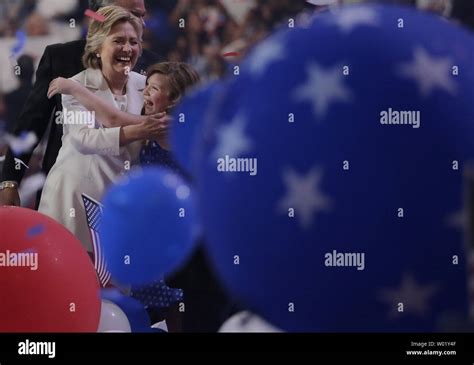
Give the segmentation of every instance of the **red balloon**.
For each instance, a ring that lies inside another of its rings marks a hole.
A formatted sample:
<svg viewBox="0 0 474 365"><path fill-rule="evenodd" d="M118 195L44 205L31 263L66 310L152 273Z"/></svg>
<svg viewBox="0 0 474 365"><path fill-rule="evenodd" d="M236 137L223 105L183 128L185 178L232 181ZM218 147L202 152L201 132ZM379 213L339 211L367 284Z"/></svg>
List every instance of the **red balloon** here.
<svg viewBox="0 0 474 365"><path fill-rule="evenodd" d="M33 210L15 207L0 207L0 332L97 332L100 316L100 288L97 276L89 256L75 236L54 220Z"/></svg>

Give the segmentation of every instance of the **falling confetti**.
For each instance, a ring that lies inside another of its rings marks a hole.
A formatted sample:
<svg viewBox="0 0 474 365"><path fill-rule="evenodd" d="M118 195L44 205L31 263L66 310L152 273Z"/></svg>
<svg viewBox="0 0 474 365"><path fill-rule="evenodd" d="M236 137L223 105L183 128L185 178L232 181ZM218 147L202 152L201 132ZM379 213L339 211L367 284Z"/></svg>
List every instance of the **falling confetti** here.
<svg viewBox="0 0 474 365"><path fill-rule="evenodd" d="M20 30L16 32L16 38L17 42L14 46L11 51L12 53L12 58L15 59L18 57L18 56L22 51L26 43L26 33L23 31Z"/></svg>
<svg viewBox="0 0 474 365"><path fill-rule="evenodd" d="M106 18L102 15L95 12L90 9L87 9L84 14L89 17L99 22L104 22Z"/></svg>
<svg viewBox="0 0 474 365"><path fill-rule="evenodd" d="M222 54L222 57L237 57L241 54L238 52L229 52Z"/></svg>
<svg viewBox="0 0 474 365"><path fill-rule="evenodd" d="M37 141L38 140L36 134L33 132L24 133L18 137L11 135L5 135L4 138L7 143L15 155L20 155L24 153L31 152Z"/></svg>
<svg viewBox="0 0 474 365"><path fill-rule="evenodd" d="M19 192L20 198L22 202L28 201L35 195L37 191L41 189L45 183L46 177L43 173L38 173L27 178L23 181L20 187Z"/></svg>

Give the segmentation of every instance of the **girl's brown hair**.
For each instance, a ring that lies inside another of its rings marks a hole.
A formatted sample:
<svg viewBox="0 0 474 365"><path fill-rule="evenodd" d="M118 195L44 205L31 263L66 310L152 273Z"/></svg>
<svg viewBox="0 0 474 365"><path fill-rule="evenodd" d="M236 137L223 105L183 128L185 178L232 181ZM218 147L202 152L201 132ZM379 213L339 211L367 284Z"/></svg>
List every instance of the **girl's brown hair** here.
<svg viewBox="0 0 474 365"><path fill-rule="evenodd" d="M175 104L185 93L188 89L195 85L200 81L200 77L194 68L187 63L179 62L160 62L149 67L147 71L147 81L152 75L157 73L166 76L169 84L169 98L172 104Z"/></svg>

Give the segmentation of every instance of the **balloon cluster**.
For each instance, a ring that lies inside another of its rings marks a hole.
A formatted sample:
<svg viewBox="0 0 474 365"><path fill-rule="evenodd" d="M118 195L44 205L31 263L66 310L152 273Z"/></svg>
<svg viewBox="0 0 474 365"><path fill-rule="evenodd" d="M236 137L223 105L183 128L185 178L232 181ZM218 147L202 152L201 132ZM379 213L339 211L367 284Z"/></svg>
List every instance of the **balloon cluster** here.
<svg viewBox="0 0 474 365"><path fill-rule="evenodd" d="M473 132L474 108L471 101L474 96L474 37L467 31L435 16L407 8L384 6L349 6L317 15L298 27L281 30L256 47L240 68L240 74L225 82L207 104L210 109L196 138L199 147L193 154L198 156L193 167L199 203L199 211L208 251L217 272L231 294L247 308L286 331L445 331L446 318L466 315L468 310L467 279L467 254L462 235L468 207L463 207L463 186L472 186L469 179L469 163L474 157ZM189 106L189 111L206 109L195 104Z"/></svg>
<svg viewBox="0 0 474 365"><path fill-rule="evenodd" d="M166 168L149 168L133 172L110 189L103 201L105 207L101 230L102 246L112 278L123 284L148 284L178 269L192 253L198 233L204 233L207 251L215 270L230 294L246 309L266 319L273 327L288 331L378 331L444 331L450 318L465 318L470 304L467 291L468 251L463 241L471 209L463 198L463 190L471 195L474 121L474 36L461 28L432 15L401 7L367 5L346 7L316 15L295 28L282 29L254 48L240 67L240 73L222 82L214 82L184 98L177 108L171 137L175 156L184 169L193 175L193 186ZM101 321L97 278L89 260L74 236L45 216L19 208L0 208L0 291L5 299L0 305L0 331L147 331L147 318L142 306L116 292L103 293ZM21 257L33 259L38 253L38 270L11 264Z"/></svg>
<svg viewBox="0 0 474 365"><path fill-rule="evenodd" d="M118 289L112 288L107 289L103 289L101 295L102 300L101 315L98 332L131 332L135 333L152 332L149 316L141 303L129 296L122 294Z"/></svg>

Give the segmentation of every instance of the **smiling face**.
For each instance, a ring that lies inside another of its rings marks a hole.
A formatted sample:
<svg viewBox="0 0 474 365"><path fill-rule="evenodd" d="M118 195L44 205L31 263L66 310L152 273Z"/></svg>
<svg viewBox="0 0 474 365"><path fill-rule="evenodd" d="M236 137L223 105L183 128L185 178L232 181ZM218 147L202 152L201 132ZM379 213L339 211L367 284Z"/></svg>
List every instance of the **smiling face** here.
<svg viewBox="0 0 474 365"><path fill-rule="evenodd" d="M145 113L147 115L165 111L172 103L169 96L170 92L168 77L162 74L158 73L153 73L147 80L146 87L144 91L144 95L145 103L144 101Z"/></svg>
<svg viewBox="0 0 474 365"><path fill-rule="evenodd" d="M115 77L121 77L134 68L140 53L140 41L136 31L132 24L127 21L123 22L120 22L113 25L108 35L105 39L99 51L102 65L102 72L112 78Z"/></svg>

